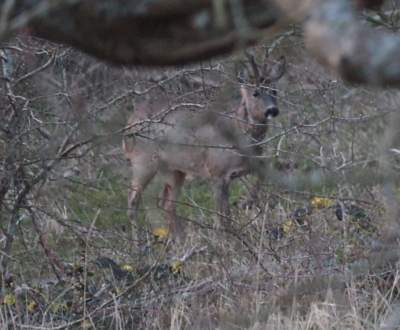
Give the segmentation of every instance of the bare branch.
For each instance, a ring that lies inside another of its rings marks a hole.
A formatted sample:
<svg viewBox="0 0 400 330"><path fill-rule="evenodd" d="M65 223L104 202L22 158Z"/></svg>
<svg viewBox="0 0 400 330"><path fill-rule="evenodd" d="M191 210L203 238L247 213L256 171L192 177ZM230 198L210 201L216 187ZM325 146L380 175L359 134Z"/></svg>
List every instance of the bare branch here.
<svg viewBox="0 0 400 330"><path fill-rule="evenodd" d="M56 55L55 51L50 57L43 65L38 67L22 76L17 79L14 80L13 83L14 86L27 79L44 70L50 66L53 62L56 56Z"/></svg>

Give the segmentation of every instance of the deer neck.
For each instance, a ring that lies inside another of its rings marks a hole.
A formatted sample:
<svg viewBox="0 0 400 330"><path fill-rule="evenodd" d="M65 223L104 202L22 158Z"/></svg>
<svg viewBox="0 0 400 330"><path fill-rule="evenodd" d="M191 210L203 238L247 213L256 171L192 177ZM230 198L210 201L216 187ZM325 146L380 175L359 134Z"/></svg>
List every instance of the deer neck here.
<svg viewBox="0 0 400 330"><path fill-rule="evenodd" d="M237 118L236 123L239 128L245 135L250 136L253 142L259 142L265 138L266 132L266 125L255 122L251 115L250 116L249 110L245 102L242 102L237 111Z"/></svg>

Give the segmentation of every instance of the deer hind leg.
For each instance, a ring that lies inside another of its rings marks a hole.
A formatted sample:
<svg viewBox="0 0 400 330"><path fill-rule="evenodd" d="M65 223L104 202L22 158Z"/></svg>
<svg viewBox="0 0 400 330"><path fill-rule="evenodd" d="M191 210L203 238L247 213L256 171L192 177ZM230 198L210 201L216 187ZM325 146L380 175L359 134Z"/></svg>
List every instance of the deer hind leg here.
<svg viewBox="0 0 400 330"><path fill-rule="evenodd" d="M178 171L173 171L170 176L167 182L164 186L161 197L161 201L160 205L166 212L166 219L169 225L171 233L178 238L183 238L184 234L184 229L182 223L177 219L176 210L176 202L179 197L180 191L185 179L185 173Z"/></svg>
<svg viewBox="0 0 400 330"><path fill-rule="evenodd" d="M146 238L145 231L145 226L143 222L139 221L139 208L141 200L142 194L145 189L157 172L157 168L153 166L148 166L149 163L141 162L136 162L132 164L132 173L133 173L129 189L128 196L128 217L131 224L132 232L132 239L137 241L138 246L140 247L144 246Z"/></svg>
<svg viewBox="0 0 400 330"><path fill-rule="evenodd" d="M237 203L237 206L243 210L247 212L257 208L258 206L259 192L261 191L262 181L261 183L261 178L257 177L256 182L249 187L247 185L247 192L243 199Z"/></svg>
<svg viewBox="0 0 400 330"><path fill-rule="evenodd" d="M229 228L230 221L229 194L229 188L231 180L224 178L220 178L214 186L214 192L216 204L219 215L219 226L222 227Z"/></svg>

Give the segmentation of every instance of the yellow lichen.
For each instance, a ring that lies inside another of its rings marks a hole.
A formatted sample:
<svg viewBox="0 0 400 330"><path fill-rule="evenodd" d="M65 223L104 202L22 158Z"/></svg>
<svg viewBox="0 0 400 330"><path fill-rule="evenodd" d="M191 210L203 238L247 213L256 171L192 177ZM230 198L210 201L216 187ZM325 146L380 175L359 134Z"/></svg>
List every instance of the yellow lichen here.
<svg viewBox="0 0 400 330"><path fill-rule="evenodd" d="M157 227L153 229L152 233L155 238L158 239L162 240L168 238L169 234L169 229L165 227Z"/></svg>
<svg viewBox="0 0 400 330"><path fill-rule="evenodd" d="M334 203L335 202L331 199L322 197L315 197L311 199L311 204L313 208L319 209L331 207Z"/></svg>
<svg viewBox="0 0 400 330"><path fill-rule="evenodd" d="M171 272L174 274L178 274L182 271L183 267L183 262L179 260L175 260L171 262L170 265Z"/></svg>

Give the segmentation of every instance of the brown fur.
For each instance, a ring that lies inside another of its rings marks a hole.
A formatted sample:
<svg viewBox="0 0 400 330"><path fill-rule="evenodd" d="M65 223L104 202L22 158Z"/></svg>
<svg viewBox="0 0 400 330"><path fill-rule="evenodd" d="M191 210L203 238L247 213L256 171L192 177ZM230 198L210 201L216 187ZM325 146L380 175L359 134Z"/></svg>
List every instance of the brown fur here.
<svg viewBox="0 0 400 330"><path fill-rule="evenodd" d="M240 89L241 95L241 100L234 113L229 116L229 109L220 109L214 112L196 108L167 108L162 101L152 102L147 101L136 104L135 111L128 120L127 133L123 141L123 147L126 158L130 161L132 169L132 178L129 190L128 199L129 216L132 222L136 223L141 195L145 188L158 172L163 172L168 177L161 195L161 206L166 212L166 217L172 232L178 235L182 235L183 229L182 224L177 220L175 212L175 202L179 196L179 192L187 176L206 178L213 182L216 200L221 220L224 224L228 224L229 214L228 195L229 185L232 180L250 172L249 156L258 155L261 149L250 145L263 139L267 129L267 120L266 111L271 108L276 109L276 99L271 97L267 91L257 86L242 85ZM141 242L144 238L142 234L143 230L139 228L136 234ZM263 94L254 97L256 90Z"/></svg>

